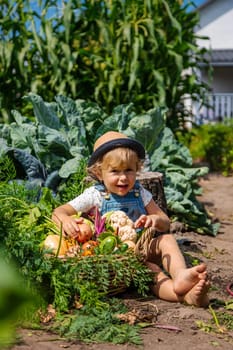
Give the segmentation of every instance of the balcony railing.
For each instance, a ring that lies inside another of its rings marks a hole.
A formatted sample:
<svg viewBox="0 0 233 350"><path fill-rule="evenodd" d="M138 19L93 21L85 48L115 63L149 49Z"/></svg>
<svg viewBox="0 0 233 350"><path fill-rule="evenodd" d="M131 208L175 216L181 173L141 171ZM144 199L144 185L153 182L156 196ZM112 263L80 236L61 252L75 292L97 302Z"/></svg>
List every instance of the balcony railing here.
<svg viewBox="0 0 233 350"><path fill-rule="evenodd" d="M227 119L233 118L233 93L225 93L227 94L220 93L216 93L214 94L210 94L206 96L206 101L205 101L208 106L203 106L200 108L197 103L194 104L193 109L194 117L194 121L198 124L203 124L212 122L212 123L220 121L223 121Z"/></svg>

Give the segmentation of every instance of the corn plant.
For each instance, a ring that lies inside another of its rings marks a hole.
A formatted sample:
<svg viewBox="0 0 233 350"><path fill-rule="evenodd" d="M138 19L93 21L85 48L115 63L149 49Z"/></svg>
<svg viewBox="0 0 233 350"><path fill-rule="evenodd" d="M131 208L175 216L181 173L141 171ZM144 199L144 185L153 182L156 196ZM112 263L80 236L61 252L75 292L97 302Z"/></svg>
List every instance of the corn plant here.
<svg viewBox="0 0 233 350"><path fill-rule="evenodd" d="M133 102L138 113L159 106L165 106L169 110L167 123L174 131L186 117L184 96L188 94L195 98L204 93L207 86L197 78L195 71L199 62L203 60L204 51L198 48L194 31L199 19L197 12L191 12L178 1L170 0L109 0L74 0L70 1L36 0L34 2L23 0L17 2L2 0L0 6L0 33L1 37L0 48L0 104L3 120L7 121L11 120L10 112L12 108L27 108L21 97L31 91L51 101L55 95L62 94L75 99L79 98L97 103L109 114L116 105Z"/></svg>

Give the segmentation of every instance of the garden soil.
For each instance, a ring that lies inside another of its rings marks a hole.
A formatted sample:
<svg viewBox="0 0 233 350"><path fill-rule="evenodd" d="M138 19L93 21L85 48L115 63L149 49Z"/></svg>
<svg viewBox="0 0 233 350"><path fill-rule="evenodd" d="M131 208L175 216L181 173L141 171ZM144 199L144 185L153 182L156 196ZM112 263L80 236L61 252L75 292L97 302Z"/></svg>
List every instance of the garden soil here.
<svg viewBox="0 0 233 350"><path fill-rule="evenodd" d="M210 291L211 308L204 309L192 307L177 303L171 303L152 298L141 300L129 292L121 296L128 304L139 312L146 307L154 315L153 322L141 331L143 345L137 346L126 344L120 345L108 344L87 344L79 341L69 342L59 338L56 334L52 334L46 331L25 329L19 331L19 342L10 349L13 350L55 350L63 348L81 350L134 350L138 349L149 350L175 350L179 349L198 350L221 349L228 350L233 349L233 331L224 329L221 322L218 326L219 318L214 319L218 312L225 309L225 303L230 303L233 299L227 290L228 283L233 283L233 177L226 177L216 174L211 174L200 180L200 184L203 189L203 194L199 198L213 219L221 223L220 229L216 237L189 232L175 232L177 239L187 259L195 259L203 261L208 265L208 272L212 287Z"/></svg>

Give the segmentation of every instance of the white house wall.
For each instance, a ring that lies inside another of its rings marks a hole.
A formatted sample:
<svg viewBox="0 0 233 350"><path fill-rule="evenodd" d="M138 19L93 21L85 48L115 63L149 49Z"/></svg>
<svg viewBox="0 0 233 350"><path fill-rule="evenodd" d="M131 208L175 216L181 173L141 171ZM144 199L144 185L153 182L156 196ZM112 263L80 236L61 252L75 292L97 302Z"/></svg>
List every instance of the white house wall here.
<svg viewBox="0 0 233 350"><path fill-rule="evenodd" d="M201 78L211 87L211 93L206 95L205 99L212 108L202 106L201 101L192 103L192 109L194 116L194 120L198 123L213 122L233 117L233 62L228 58L229 56L224 56L225 53L233 50L233 0L207 0L203 5L198 8L199 14L199 24L195 31L198 36L208 37L210 40L204 40L198 39L197 43L200 47L204 47L213 51L213 56L215 58L212 62L213 73L212 80L209 80L205 66L200 67ZM214 55L218 51L219 56ZM221 55L221 50L223 50Z"/></svg>
<svg viewBox="0 0 233 350"><path fill-rule="evenodd" d="M197 29L196 33L202 36L206 36L210 38L210 42L205 40L198 40L198 44L203 47L214 49L233 49L233 0L216 0L210 2L207 6L200 7L200 23Z"/></svg>

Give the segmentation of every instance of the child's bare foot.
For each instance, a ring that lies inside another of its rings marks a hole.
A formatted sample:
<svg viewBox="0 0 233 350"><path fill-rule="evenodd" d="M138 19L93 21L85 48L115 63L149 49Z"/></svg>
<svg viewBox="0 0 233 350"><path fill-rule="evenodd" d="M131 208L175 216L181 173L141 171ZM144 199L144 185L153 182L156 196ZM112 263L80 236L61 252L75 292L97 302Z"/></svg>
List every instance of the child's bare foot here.
<svg viewBox="0 0 233 350"><path fill-rule="evenodd" d="M183 301L190 305L196 306L199 307L207 307L209 303L209 299L207 293L209 289L210 285L210 282L205 280L206 279L202 279L195 285L194 285L192 289L184 296L184 300Z"/></svg>
<svg viewBox="0 0 233 350"><path fill-rule="evenodd" d="M204 280L205 281L207 277L206 265L204 264L200 264L200 265L189 268L183 269L179 271L178 272L174 279L174 292L178 295L184 295L190 291L195 285L197 285L200 280Z"/></svg>

